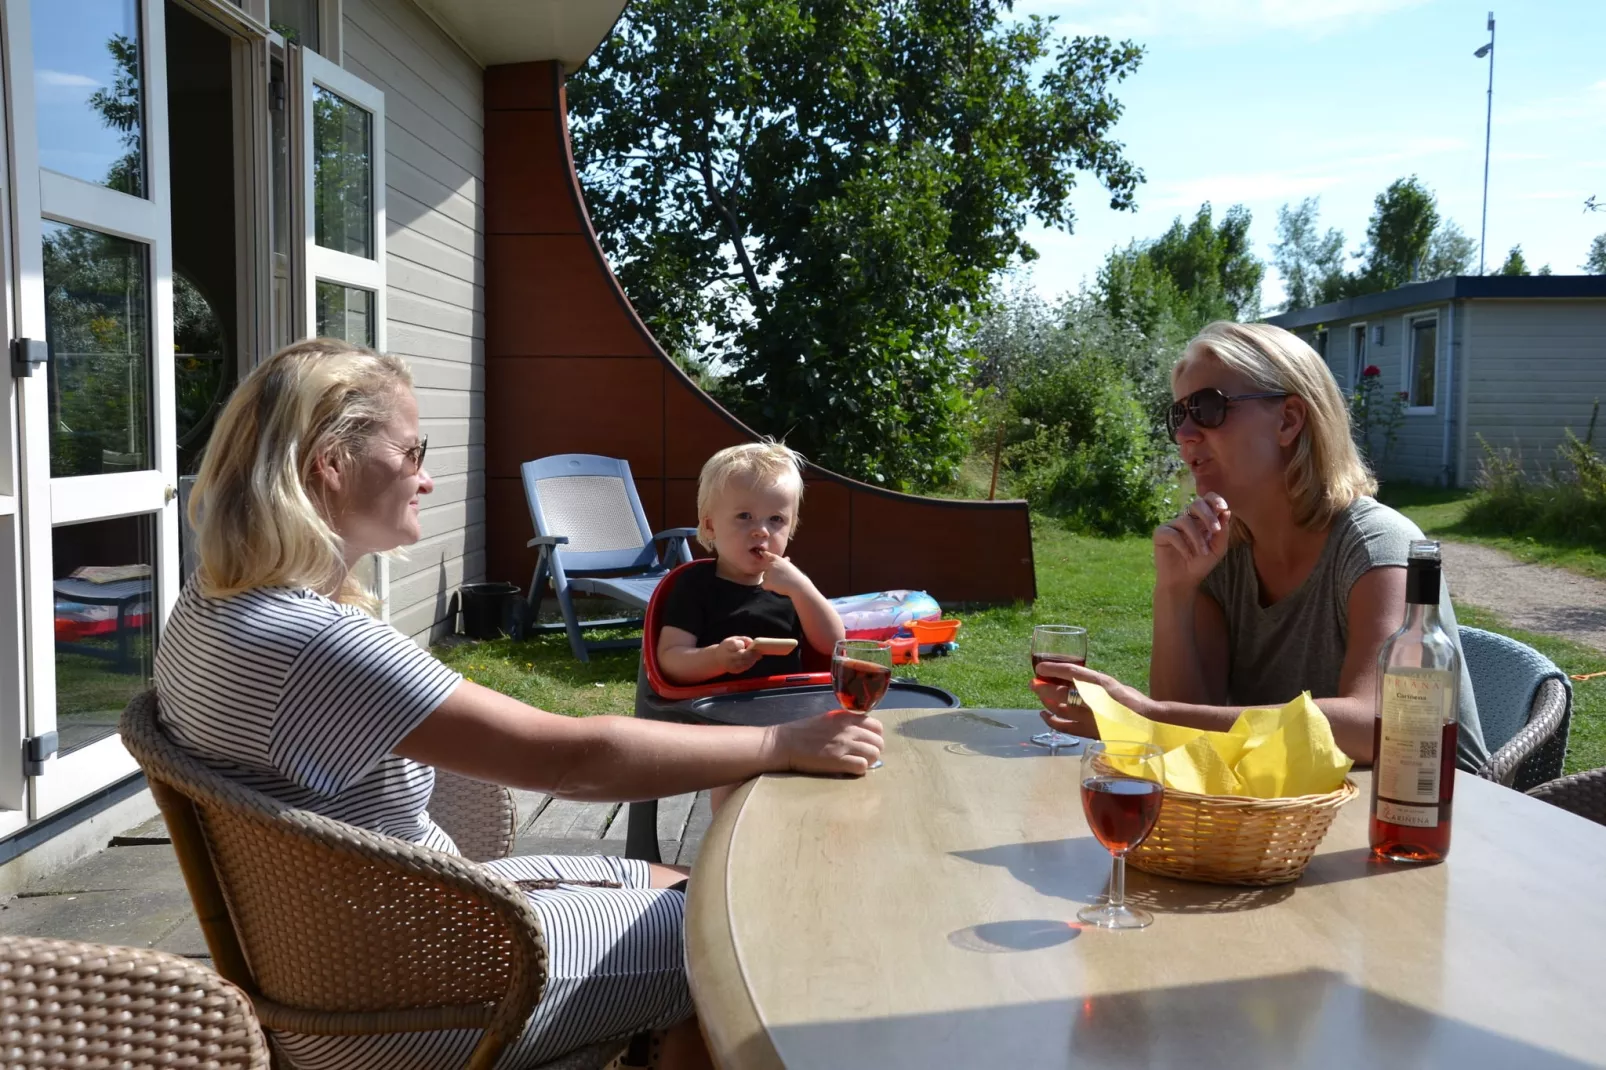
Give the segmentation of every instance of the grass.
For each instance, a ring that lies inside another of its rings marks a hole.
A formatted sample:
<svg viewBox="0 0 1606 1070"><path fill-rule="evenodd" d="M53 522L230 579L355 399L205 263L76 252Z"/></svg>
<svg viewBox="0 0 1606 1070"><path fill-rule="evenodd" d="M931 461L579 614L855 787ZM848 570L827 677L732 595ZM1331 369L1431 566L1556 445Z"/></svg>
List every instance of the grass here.
<svg viewBox="0 0 1606 1070"><path fill-rule="evenodd" d="M1378 498L1408 516L1430 537L1473 543L1503 551L1525 562L1564 568L1594 578L1606 580L1606 554L1591 546L1536 538L1532 536L1494 534L1470 528L1465 521L1465 514L1476 494L1475 490L1419 486L1410 484L1384 484Z"/></svg>
<svg viewBox="0 0 1606 1070"><path fill-rule="evenodd" d="M1152 556L1148 537L1099 538L1069 533L1053 519L1034 517L1034 546L1039 597L1034 605L968 609L962 606L944 606L964 620L956 654L900 668L899 673L950 690L971 707L1034 708L1037 704L1029 688L1028 643L1035 623L1067 623L1085 625L1090 631L1090 664L1136 686L1145 686L1151 635ZM453 641L436 646L436 654L470 679L531 704L571 715L628 714L633 710L638 654L632 651L599 653L587 665L574 660L561 632L522 641ZM1577 684L1568 771L1606 765L1606 678ZM1512 630L1493 615L1470 606L1456 607L1461 622L1508 634L1544 652L1568 673L1583 673L1606 668L1606 657L1572 642Z"/></svg>

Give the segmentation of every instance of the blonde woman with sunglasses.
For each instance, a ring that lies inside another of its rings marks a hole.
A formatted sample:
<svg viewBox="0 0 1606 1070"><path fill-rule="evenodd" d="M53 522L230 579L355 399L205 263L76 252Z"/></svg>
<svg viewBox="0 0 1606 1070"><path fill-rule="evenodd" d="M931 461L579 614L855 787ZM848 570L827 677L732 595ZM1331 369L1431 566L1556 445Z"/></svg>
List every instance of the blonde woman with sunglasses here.
<svg viewBox="0 0 1606 1070"><path fill-rule="evenodd" d="M1403 622L1408 545L1423 536L1412 521L1372 498L1378 485L1354 448L1345 401L1323 360L1298 337L1272 325L1217 322L1191 340L1172 373L1174 402L1167 415L1168 428L1199 495L1180 515L1154 532L1153 640L1148 694L1096 671L1064 663L1043 664L1040 675L1061 681L1038 688L1047 724L1077 735L1097 735L1091 718L1070 692L1070 682L1085 680L1103 685L1119 702L1152 719L1211 730L1226 730L1244 708L1282 705L1307 689L1331 723L1337 744L1360 763L1372 761L1377 659L1383 643ZM1470 770L1488 761L1472 688L1462 661L1457 764ZM1457 630L1447 588L1440 607L1447 632L1454 640Z"/></svg>

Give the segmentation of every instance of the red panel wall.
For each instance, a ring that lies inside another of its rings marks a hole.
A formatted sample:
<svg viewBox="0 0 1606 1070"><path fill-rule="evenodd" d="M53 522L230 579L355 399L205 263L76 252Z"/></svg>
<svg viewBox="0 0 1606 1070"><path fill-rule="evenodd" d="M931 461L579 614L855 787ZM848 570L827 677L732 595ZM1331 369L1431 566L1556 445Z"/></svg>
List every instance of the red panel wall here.
<svg viewBox="0 0 1606 1070"><path fill-rule="evenodd" d="M687 378L661 350L624 297L595 239L572 165L560 68L555 62L496 66L486 70L487 535L488 577L526 584L535 560L524 546L533 533L518 474L521 462L555 453L586 452L626 458L654 529L696 525L695 484L702 463L717 449L756 437ZM1028 513L1023 502L959 502L890 493L811 467L800 529L792 554L828 596L898 587L925 589L943 601L1008 602L1036 597Z"/></svg>

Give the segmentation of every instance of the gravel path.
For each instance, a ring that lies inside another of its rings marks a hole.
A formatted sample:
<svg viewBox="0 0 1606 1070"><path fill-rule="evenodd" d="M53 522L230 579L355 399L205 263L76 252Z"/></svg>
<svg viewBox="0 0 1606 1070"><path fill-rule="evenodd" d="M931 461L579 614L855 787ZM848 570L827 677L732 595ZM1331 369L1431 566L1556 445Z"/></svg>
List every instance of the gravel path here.
<svg viewBox="0 0 1606 1070"><path fill-rule="evenodd" d="M1567 638L1606 653L1606 582L1581 576L1562 569L1520 562L1505 553L1484 547L1446 541L1441 546L1448 581L1455 599L1493 611L1519 629Z"/></svg>

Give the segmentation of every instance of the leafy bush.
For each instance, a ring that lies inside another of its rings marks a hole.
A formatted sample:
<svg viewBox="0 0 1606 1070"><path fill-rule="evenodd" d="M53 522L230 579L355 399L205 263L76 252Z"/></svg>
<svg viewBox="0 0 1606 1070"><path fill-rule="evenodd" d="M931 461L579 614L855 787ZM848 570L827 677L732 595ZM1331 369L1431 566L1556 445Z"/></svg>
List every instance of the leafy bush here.
<svg viewBox="0 0 1606 1070"><path fill-rule="evenodd" d="M1536 478L1525 471L1520 450L1493 447L1479 436L1485 452L1479 479L1480 492L1468 509L1462 522L1471 530L1498 534L1529 535L1555 542L1587 545L1606 552L1606 459L1592 444L1600 406L1597 402L1585 437L1581 439L1568 427L1565 442L1556 450L1556 463Z"/></svg>
<svg viewBox="0 0 1606 1070"><path fill-rule="evenodd" d="M1358 449L1374 471L1390 456L1404 420L1405 394L1387 391L1383 386L1380 368L1368 364L1349 400L1352 434Z"/></svg>
<svg viewBox="0 0 1606 1070"><path fill-rule="evenodd" d="M1064 518L1072 530L1102 534L1145 533L1170 515L1175 460L1158 418L1161 406L1170 400L1169 370L1182 346L1181 330L1168 325L1147 330L1114 316L1091 295L1070 296L1052 309L1034 296L1018 292L998 301L972 342L980 357L973 374L981 388L975 396L972 450L990 459L1002 430L1004 463L1011 493L1027 498L1037 510Z"/></svg>

